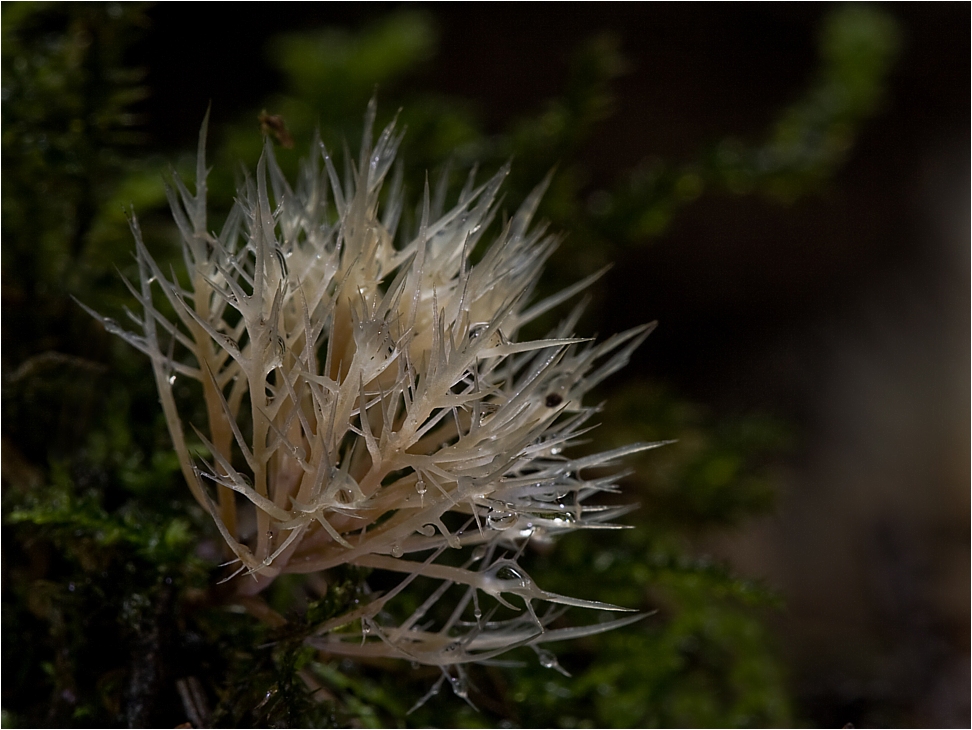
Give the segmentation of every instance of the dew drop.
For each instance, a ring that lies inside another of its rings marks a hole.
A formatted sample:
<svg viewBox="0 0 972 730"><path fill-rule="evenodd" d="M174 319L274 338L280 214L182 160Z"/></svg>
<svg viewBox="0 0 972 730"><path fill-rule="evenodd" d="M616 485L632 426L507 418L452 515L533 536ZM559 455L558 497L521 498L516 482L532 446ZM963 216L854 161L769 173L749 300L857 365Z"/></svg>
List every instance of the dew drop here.
<svg viewBox="0 0 972 730"><path fill-rule="evenodd" d="M532 523L528 523L525 527L519 530L519 537L525 539L529 539L535 536L535 534L538 530Z"/></svg>
<svg viewBox="0 0 972 730"><path fill-rule="evenodd" d="M555 668L558 664L557 659L553 653L544 649L540 649L538 652L539 663L545 668Z"/></svg>
<svg viewBox="0 0 972 730"><path fill-rule="evenodd" d="M426 484L423 479L418 479L415 486L416 491L419 495L423 495L427 492L427 488Z"/></svg>
<svg viewBox="0 0 972 730"><path fill-rule="evenodd" d="M347 505L353 504L355 500L355 494L361 494L356 481L348 474L333 466L330 475L330 484L327 489L327 493L335 503Z"/></svg>
<svg viewBox="0 0 972 730"><path fill-rule="evenodd" d="M509 582L516 581L523 582L523 577L515 568L510 565L500 565L495 573L496 577L500 580Z"/></svg>
<svg viewBox="0 0 972 730"><path fill-rule="evenodd" d="M111 318L105 317L103 320L103 324L107 332L117 335L121 335L124 331L120 325L116 321Z"/></svg>
<svg viewBox="0 0 972 730"><path fill-rule="evenodd" d="M504 530L508 529L516 524L518 518L515 513L499 510L491 509L487 516L486 522L488 527L495 530Z"/></svg>
<svg viewBox="0 0 972 730"><path fill-rule="evenodd" d="M463 699L468 696L468 685L465 676L461 675L455 678L450 677L450 681L455 695Z"/></svg>
<svg viewBox="0 0 972 730"><path fill-rule="evenodd" d="M400 558L403 554L403 550L401 546L396 543L391 546L391 555L396 558Z"/></svg>
<svg viewBox="0 0 972 730"><path fill-rule="evenodd" d="M167 378L169 385L174 385L176 381L176 374L173 373Z"/></svg>

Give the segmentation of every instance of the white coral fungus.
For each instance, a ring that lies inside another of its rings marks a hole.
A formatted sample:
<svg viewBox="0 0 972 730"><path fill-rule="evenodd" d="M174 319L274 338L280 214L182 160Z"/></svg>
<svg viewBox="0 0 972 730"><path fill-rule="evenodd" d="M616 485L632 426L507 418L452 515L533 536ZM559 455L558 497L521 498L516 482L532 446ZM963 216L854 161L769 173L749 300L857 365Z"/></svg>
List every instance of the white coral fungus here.
<svg viewBox="0 0 972 730"><path fill-rule="evenodd" d="M371 103L359 159L342 181L320 142L293 189L284 178L269 143L218 236L207 228L205 123L200 138L194 195L177 177L169 201L182 238L189 288L159 269L133 220L140 285L130 287L143 311L130 315L142 331L135 334L92 312L105 326L151 358L160 398L185 478L195 497L210 513L247 579L237 579L238 593L253 595L282 573L312 573L347 564L403 575L398 585L320 626L310 643L332 654L397 657L440 667L460 695L465 695L463 663L487 660L516 646L532 645L545 666L558 666L540 643L588 635L628 623L638 616L573 628L548 628L565 605L619 612L619 607L546 592L518 564L525 544L574 529L607 528L623 508L587 505L588 497L616 490L617 475L588 474L657 444L638 444L589 456L566 455L597 409L581 404L586 393L625 363L652 326L637 327L598 344L572 336L580 306L543 340L518 341L523 326L584 290L599 273L537 303L529 303L543 264L557 244L556 238L530 225L544 185L534 191L473 264L469 255L491 228L506 167L478 187L471 174L452 209L444 212L443 195L425 193L417 234L394 245L402 204L400 173L379 205L380 193L401 139L391 123L373 143ZM205 429L194 429L209 455L192 455L172 391L178 377L199 382L209 419ZM420 577L434 580L425 601L407 618L395 621L389 602ZM171 322L158 309L163 296L176 315ZM449 597L448 610L431 610Z"/></svg>

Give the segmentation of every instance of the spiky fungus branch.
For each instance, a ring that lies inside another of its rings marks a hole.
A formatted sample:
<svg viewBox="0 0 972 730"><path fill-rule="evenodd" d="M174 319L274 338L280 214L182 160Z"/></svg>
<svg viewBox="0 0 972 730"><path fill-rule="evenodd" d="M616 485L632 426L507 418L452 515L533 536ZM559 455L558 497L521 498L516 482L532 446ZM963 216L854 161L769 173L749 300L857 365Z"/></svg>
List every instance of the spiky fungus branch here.
<svg viewBox="0 0 972 730"><path fill-rule="evenodd" d="M637 327L598 344L572 336L582 304L543 340L518 341L525 324L580 293L604 272L599 272L548 298L529 305L534 284L558 240L530 224L545 186L535 189L473 265L470 255L492 224L506 167L478 187L471 173L452 210L444 211L444 193L425 194L417 234L393 245L403 204L400 166L381 205L378 199L401 139L392 122L373 143L374 101L368 109L359 159L340 180L327 149L317 140L294 189L285 181L269 142L218 236L207 228L206 121L199 137L195 195L176 177L168 199L181 236L189 287L162 270L149 253L133 217L139 282L128 285L142 312L128 314L142 332L131 332L88 309L109 330L149 356L181 470L196 500L210 513L238 566L232 576L238 596L253 596L282 573L317 573L346 563L402 577L396 586L320 626L308 643L331 654L355 657L395 657L440 667L458 694L465 696L463 664L490 659L517 646L532 645L546 667L558 666L542 643L598 633L638 619L633 616L576 628L548 628L566 606L621 612L617 606L550 593L536 586L518 562L526 543L578 529L610 529L623 508L585 504L596 493L616 491L617 476L585 476L659 443L639 444L588 456L567 456L596 409L581 403L587 392L626 363L653 325ZM172 390L179 377L200 384L208 419L205 428L192 427L208 454L192 454ZM406 620L393 620L387 604L420 577L434 581L425 601ZM170 321L159 311L163 298L176 315Z"/></svg>

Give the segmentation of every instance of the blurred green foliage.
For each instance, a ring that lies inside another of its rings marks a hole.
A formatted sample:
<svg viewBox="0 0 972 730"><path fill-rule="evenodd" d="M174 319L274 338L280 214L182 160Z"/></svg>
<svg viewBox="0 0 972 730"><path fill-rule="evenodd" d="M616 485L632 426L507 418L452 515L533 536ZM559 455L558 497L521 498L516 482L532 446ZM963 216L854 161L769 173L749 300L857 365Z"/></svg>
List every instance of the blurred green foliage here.
<svg viewBox="0 0 972 730"><path fill-rule="evenodd" d="M234 726L501 726L514 727L782 726L793 723L783 673L763 624L765 613L779 608L773 593L696 554L693 545L709 529L731 527L773 505L773 468L791 440L782 425L758 416L719 421L657 384L617 375L594 445L609 447L634 441L679 439L634 461L622 497L641 503L625 531L575 533L530 555L530 574L548 590L571 593L585 580L584 596L641 609L650 615L631 627L553 647L568 677L542 665L532 650L513 652L513 665L471 668L471 707L453 696L433 697L410 715L408 711L442 675L394 662L356 664L318 655L302 643L315 627L363 596L365 575L350 569L332 571L323 600L298 578L279 579L265 598L274 620L262 623L228 602L220 587L218 534L182 484L144 359L110 338L68 299L72 294L99 310L119 314L127 296L112 267L129 268L126 206L134 206L161 257L176 258L164 220L163 162L144 153L130 105L145 93L140 72L123 65L125 49L145 20L141 4L5 4L3 8L3 582L3 726L225 725ZM564 93L498 134L488 134L468 103L410 89L407 74L436 58L436 24L422 12L400 12L356 33L327 28L280 36L268 44L268 60L284 74L284 88L260 107L283 119L298 147L278 150L282 166L291 174L316 129L332 150L358 138L363 107L379 85L383 123L396 113L409 130L402 151L416 201L427 170L438 170L442 194L477 161L485 173L514 157L507 198L513 206L551 169L557 170L540 212L569 235L543 286L556 289L665 230L673 215L707 190L764 194L786 201L813 190L840 166L865 119L876 110L898 40L895 25L875 7L836 6L823 27L819 75L760 142L725 140L688 161L637 166L607 189L592 192L578 153L613 107L612 82L628 68L616 40L600 35L578 49ZM256 108L236 125L214 131L213 210L228 210L238 162L254 163L262 145ZM594 304L592 328L611 332L610 316Z"/></svg>

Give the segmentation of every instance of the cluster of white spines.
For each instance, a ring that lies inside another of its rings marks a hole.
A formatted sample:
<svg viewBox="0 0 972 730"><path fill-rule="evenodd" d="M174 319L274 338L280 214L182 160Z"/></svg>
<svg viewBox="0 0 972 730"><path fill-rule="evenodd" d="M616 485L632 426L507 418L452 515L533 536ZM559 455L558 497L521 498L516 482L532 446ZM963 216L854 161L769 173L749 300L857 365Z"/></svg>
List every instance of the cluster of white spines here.
<svg viewBox="0 0 972 730"><path fill-rule="evenodd" d="M478 188L471 174L452 210L443 211L444 194L425 195L417 235L396 248L394 241L402 208L400 175L378 204L401 137L390 124L372 144L373 103L369 108L360 157L341 182L323 145L302 168L296 189L287 184L268 143L253 179L248 178L219 236L208 232L206 212L205 124L200 138L195 195L177 179L169 200L182 237L189 287L159 269L133 223L141 286L129 286L142 308L137 335L96 314L106 326L151 357L165 416L187 481L251 579L238 581L240 593L255 593L282 572L312 573L346 563L403 574L398 587L320 627L316 644L334 654L395 656L445 667L488 658L514 647L594 633L631 619L572 629L545 628L559 611L536 612L533 602L616 610L613 606L551 594L536 587L517 562L525 544L577 528L605 528L621 510L585 505L588 496L613 489L617 477L587 478L584 470L611 465L624 455L658 444L641 444L578 459L565 455L596 410L581 403L588 390L624 364L651 327L635 328L597 345L572 337L580 306L547 339L518 342L522 326L588 287L598 273L545 300L529 305L534 284L557 241L530 224L544 186L534 191L473 265L469 256L493 222L504 169ZM207 428L195 431L209 455L191 455L172 389L180 376L200 382L208 416ZM389 621L384 613L387 603L419 576L440 580L439 586L407 621ZM418 623L448 591L462 590L449 619L435 629ZM480 609L480 594L512 610L508 597L519 596L523 609L501 622ZM359 620L366 640L334 630ZM446 551L466 549L464 562L438 560ZM160 293L176 313L171 322L159 312ZM459 693L462 673L445 673ZM556 664L540 650L543 663Z"/></svg>

